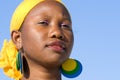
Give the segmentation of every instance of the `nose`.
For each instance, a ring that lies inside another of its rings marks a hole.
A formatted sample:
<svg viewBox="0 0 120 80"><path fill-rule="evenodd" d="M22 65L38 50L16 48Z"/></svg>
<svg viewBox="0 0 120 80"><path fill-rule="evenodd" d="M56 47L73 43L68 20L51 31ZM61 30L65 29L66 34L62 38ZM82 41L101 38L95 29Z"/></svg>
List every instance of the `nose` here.
<svg viewBox="0 0 120 80"><path fill-rule="evenodd" d="M60 27L54 26L50 28L48 35L50 38L55 38L63 40L64 38L64 34L61 28L60 30Z"/></svg>

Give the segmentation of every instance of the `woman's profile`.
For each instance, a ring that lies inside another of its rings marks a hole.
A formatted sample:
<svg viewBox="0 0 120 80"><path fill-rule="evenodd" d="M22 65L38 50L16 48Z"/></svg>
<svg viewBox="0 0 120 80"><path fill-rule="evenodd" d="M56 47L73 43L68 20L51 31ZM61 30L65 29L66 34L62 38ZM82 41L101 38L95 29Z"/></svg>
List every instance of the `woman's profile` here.
<svg viewBox="0 0 120 80"><path fill-rule="evenodd" d="M60 0L24 0L16 9L14 13L11 21L10 28L11 40L9 41L5 40L4 43L3 47L0 53L1 57L0 58L0 68L3 68L6 75L17 80L61 80L61 73L68 77L73 77L79 75L81 71L80 66L81 68L81 65L78 61L73 59L69 59L73 45L74 41L74 37L72 29L72 22L70 14L67 9Z"/></svg>

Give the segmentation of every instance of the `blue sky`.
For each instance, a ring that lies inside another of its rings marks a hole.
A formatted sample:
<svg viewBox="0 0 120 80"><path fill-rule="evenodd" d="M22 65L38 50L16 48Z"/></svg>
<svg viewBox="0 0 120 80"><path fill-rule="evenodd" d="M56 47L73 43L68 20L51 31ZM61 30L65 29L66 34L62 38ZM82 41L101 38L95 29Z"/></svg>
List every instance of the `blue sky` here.
<svg viewBox="0 0 120 80"><path fill-rule="evenodd" d="M63 80L120 80L120 35L120 0L63 0L64 4L66 5L70 12L72 17L74 34L75 39L74 46L71 56L73 58L78 60L82 63L83 67L83 71L82 71L81 75L76 78L72 79L67 78L63 77ZM0 27L1 25L0 34L0 47L1 49L2 45L4 39L8 39L10 38L9 31L9 25L11 17L13 12L16 7L22 0L2 0L0 3ZM0 68L0 80L11 80L3 74L2 70Z"/></svg>

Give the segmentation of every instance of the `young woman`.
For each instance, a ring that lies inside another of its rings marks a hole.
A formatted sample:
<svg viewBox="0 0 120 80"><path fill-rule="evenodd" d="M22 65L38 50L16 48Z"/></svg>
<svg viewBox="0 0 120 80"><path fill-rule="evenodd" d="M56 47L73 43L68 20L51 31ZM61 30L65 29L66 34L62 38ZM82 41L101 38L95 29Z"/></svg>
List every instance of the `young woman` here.
<svg viewBox="0 0 120 80"><path fill-rule="evenodd" d="M11 39L9 42L5 41L1 53L0 63L0 67L4 68L4 72L10 77L14 78L17 80L61 80L61 73L60 68L61 70L61 65L69 58L73 45L74 39L72 29L72 23L70 15L68 11L65 7L61 2L62 1L48 0L24 0L18 7L15 11L12 18L10 29L11 35ZM75 61L71 60L74 65Z"/></svg>

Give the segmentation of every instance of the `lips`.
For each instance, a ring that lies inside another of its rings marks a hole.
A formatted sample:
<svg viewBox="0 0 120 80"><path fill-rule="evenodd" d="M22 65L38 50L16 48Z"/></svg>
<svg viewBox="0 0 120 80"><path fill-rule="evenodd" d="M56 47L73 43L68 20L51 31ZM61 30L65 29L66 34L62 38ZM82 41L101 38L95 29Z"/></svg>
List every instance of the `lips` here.
<svg viewBox="0 0 120 80"><path fill-rule="evenodd" d="M56 52L65 52L66 48L65 43L62 41L53 41L47 44L47 46L48 48Z"/></svg>

